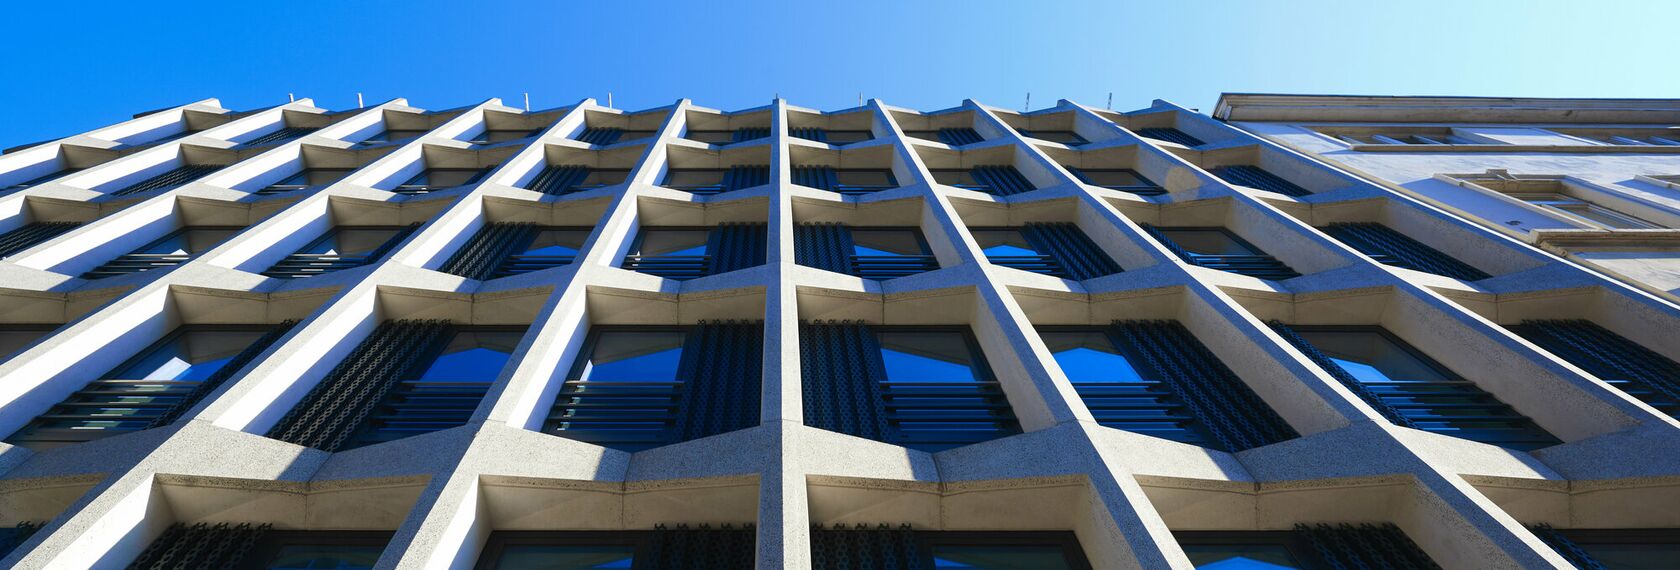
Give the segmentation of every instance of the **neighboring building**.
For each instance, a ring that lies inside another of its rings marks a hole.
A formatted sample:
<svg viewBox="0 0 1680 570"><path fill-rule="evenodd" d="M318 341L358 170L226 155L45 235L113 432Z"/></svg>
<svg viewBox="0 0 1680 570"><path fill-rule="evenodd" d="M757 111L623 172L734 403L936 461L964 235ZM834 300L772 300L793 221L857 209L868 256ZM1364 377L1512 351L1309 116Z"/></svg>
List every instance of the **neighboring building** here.
<svg viewBox="0 0 1680 570"><path fill-rule="evenodd" d="M305 101L240 113L208 100L0 155L0 525L0 565L20 567L557 568L1236 568L1240 567L1551 568L1673 564L1680 552L1680 307L1430 203L1441 195L1366 181L1246 131L1165 102L1124 114L1067 103L1025 114L973 103L928 113L881 103L825 113L785 103L728 113L683 102L630 113L594 103L529 112L499 102L432 112L397 102L333 113ZM1486 184L1516 192L1605 192L1606 174L1470 164L1446 174L1510 173ZM1475 135L1417 129L1341 134L1457 145ZM1321 135L1265 121L1241 125L1284 141ZM1600 219L1553 203L1532 216ZM1654 213L1616 209L1615 214L1657 223ZM1506 197L1447 185L1514 208Z"/></svg>
<svg viewBox="0 0 1680 570"><path fill-rule="evenodd" d="M1680 100L1546 99L1458 97L1373 97L1225 94L1214 116L1288 148L1337 166L1667 298L1680 300Z"/></svg>

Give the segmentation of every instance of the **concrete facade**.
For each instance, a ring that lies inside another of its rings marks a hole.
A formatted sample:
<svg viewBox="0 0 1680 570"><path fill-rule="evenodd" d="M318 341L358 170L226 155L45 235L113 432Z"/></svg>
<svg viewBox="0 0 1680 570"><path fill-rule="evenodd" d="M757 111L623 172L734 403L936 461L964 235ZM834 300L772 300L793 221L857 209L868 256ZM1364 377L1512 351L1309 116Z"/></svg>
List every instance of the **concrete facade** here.
<svg viewBox="0 0 1680 570"><path fill-rule="evenodd" d="M1680 422L1501 327L1532 318L1585 318L1674 359L1680 352L1680 313L1661 261L1607 262L1536 236L1567 223L1495 196L1479 197L1537 221L1517 231L1474 222L1504 216L1453 201L1438 174L1566 175L1564 184L1643 203L1645 219L1680 201L1661 180L1663 160L1680 170L1680 154L1561 153L1524 127L1477 133L1526 148L1509 162L1481 163L1498 153L1361 153L1302 126L1318 119L1247 114L1233 95L1215 119L1165 102L1123 114L1067 102L1025 114L973 102L929 113L878 102L826 113L782 102L730 113L689 103L628 113L587 100L561 109L526 111L496 101L433 112L400 101L335 113L307 101L241 113L207 100L0 156L0 188L73 167L82 171L0 195L0 232L34 222L73 221L84 225L0 260L0 324L55 327L0 365L0 421L9 433L181 324L299 322L282 339L172 425L41 451L0 443L0 526L36 520L45 526L0 563L21 568L122 568L172 523L265 521L279 528L394 530L380 568L471 568L492 530L645 530L662 523L756 524L758 568L809 568L812 524L892 522L933 530L1070 530L1095 568L1191 568L1173 531L1289 529L1298 522L1393 522L1444 568L1571 568L1527 528L1680 528ZM590 325L687 324L716 319L764 320L761 425L630 454L538 431ZM805 426L798 323L826 320L970 326L1025 433L933 454ZM262 436L382 320L446 318L458 323L530 325L518 349L466 426L332 454ZM1178 320L1302 437L1234 454L1099 426L1033 326L1106 324L1117 319ZM1525 414L1563 443L1527 453L1394 425L1265 324L1274 319L1296 324L1380 325ZM640 226L768 222L769 264L680 282L618 268ZM876 282L794 264L794 225L822 221L919 227L940 269ZM593 228L574 264L481 282L436 270L484 224L511 220ZM1073 222L1125 271L1080 282L991 265L967 228L1036 221ZM261 271L334 225L422 225L379 262L298 280L264 277ZM1223 226L1285 262L1302 276L1275 282L1187 264L1139 225ZM1382 264L1314 228L1332 221L1379 221L1493 276L1474 283ZM90 282L78 275L185 225L248 225L234 237L179 265ZM853 197L793 184L793 164L849 164L891 170L900 187ZM666 170L768 162L770 183L708 197L659 186ZM629 169L625 182L559 197L523 189L547 163ZM1003 197L933 182L931 170L1008 163L1037 189ZM410 196L391 191L422 168L494 166L488 177L458 188ZM1167 190L1153 198L1085 184L1067 168L1131 168ZM1311 191L1299 198L1228 183L1209 170L1228 164L1258 165ZM113 191L188 163L227 166L176 189L120 195ZM330 185L270 195L256 193L306 166L356 169ZM873 139L841 147L789 136L794 127L871 130ZM686 129L766 128L770 137L724 145L684 139ZM601 146L574 140L588 126L651 130L654 136ZM958 146L907 136L904 131L970 127L985 140ZM252 147L241 142L302 124L320 129L282 144ZM538 136L504 143L471 144L487 128L541 130ZM1204 142L1194 147L1137 135L1146 128L1172 128ZM1622 113L1674 118L1675 110L1614 107L1604 122L1637 123ZM1075 132L1088 143L1072 146L1023 135L1026 130ZM364 144L366 138L391 129L425 132L398 144ZM1612 164L1640 164L1636 188ZM1637 239L1664 243L1671 230L1649 230ZM1337 159L1370 179L1319 161Z"/></svg>

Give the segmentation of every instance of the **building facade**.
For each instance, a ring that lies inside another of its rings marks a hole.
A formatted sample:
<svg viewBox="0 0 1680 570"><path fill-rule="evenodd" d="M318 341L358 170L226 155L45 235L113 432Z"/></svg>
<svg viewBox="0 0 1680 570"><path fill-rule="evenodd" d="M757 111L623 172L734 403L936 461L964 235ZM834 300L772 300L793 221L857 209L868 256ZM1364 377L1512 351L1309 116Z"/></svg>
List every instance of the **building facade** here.
<svg viewBox="0 0 1680 570"><path fill-rule="evenodd" d="M1023 114L974 102L931 113L880 103L825 113L784 102L729 113L689 103L627 113L594 102L532 112L499 102L431 112L400 101L335 113L301 102L240 113L206 100L0 156L0 515L7 566L31 568L330 567L425 568L1087 568L1302 567L1571 568L1680 557L1680 363L1680 318L1659 260L1597 254L1609 247L1660 253L1665 229L1605 227L1618 216L1673 227L1655 212L1614 207L1660 201L1663 151L1641 155L1598 122L1566 135L1592 151L1518 150L1509 161L1479 146L1535 127L1456 127L1498 122L1470 109L1436 108L1446 126L1359 115L1369 110L1227 96L1215 118L1163 102L1125 114L1071 103ZM1483 223L1506 215L1456 198L1461 193L1580 231ZM1601 122L1653 124L1666 110L1608 105ZM1399 173L1457 174L1421 190ZM1413 153L1363 147L1436 144L1452 151ZM1611 167L1645 164L1633 189ZM1505 195L1559 193L1553 205Z"/></svg>

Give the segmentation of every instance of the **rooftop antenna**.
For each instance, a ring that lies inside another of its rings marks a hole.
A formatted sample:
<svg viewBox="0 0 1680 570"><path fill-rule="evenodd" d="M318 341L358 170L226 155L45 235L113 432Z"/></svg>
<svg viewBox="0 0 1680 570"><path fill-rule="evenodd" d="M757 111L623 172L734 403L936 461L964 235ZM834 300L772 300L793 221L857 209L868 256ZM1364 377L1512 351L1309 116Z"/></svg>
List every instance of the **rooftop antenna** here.
<svg viewBox="0 0 1680 570"><path fill-rule="evenodd" d="M861 107L863 106L863 96L861 92L861 90L858 94L858 106Z"/></svg>
<svg viewBox="0 0 1680 570"><path fill-rule="evenodd" d="M363 94L359 92L357 94L357 100L358 110L365 107L363 99Z"/></svg>
<svg viewBox="0 0 1680 570"><path fill-rule="evenodd" d="M294 102L296 101L295 94L293 93L288 93L288 97L290 102Z"/></svg>
<svg viewBox="0 0 1680 570"><path fill-rule="evenodd" d="M1112 110L1112 105L1113 93L1109 91L1107 104L1104 108L1108 110Z"/></svg>
<svg viewBox="0 0 1680 570"><path fill-rule="evenodd" d="M530 112L530 102L529 93L525 91L524 96L524 108L526 112Z"/></svg>
<svg viewBox="0 0 1680 570"><path fill-rule="evenodd" d="M1030 104L1031 96L1030 92L1027 92L1025 102L1023 107L1023 111L1027 111L1030 110Z"/></svg>
<svg viewBox="0 0 1680 570"><path fill-rule="evenodd" d="M613 108L613 96L612 92L608 92L608 103L607 107L612 108Z"/></svg>

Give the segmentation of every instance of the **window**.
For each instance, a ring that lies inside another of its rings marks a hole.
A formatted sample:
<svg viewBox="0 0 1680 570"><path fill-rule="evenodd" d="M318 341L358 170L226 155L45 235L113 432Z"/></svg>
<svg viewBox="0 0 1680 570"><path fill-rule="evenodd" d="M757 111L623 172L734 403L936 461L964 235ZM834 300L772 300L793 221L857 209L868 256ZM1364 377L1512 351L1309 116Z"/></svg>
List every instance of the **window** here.
<svg viewBox="0 0 1680 570"><path fill-rule="evenodd" d="M623 450L635 451L751 427L758 424L762 357L762 323L702 323L696 326L646 327L604 326L593 328L558 397L543 430L561 436Z"/></svg>
<svg viewBox="0 0 1680 570"><path fill-rule="evenodd" d="M790 129L790 135L794 137L826 143L837 146L870 140L874 139L872 131L866 130L836 130L810 127L804 128L796 127Z"/></svg>
<svg viewBox="0 0 1680 570"><path fill-rule="evenodd" d="M1680 417L1680 363L1587 320L1527 320L1518 325L1508 325L1509 329L1533 343L1634 397L1671 416Z"/></svg>
<svg viewBox="0 0 1680 570"><path fill-rule="evenodd" d="M1144 229L1185 262L1195 265L1270 280L1281 280L1301 276L1296 271L1223 228L1192 227L1188 228L1161 228L1144 224Z"/></svg>
<svg viewBox="0 0 1680 570"><path fill-rule="evenodd" d="M83 170L82 168L67 168L26 181L2 188L0 188L0 191L8 191L19 190L41 185Z"/></svg>
<svg viewBox="0 0 1680 570"><path fill-rule="evenodd" d="M1559 193L1524 193L1511 193L1511 196L1533 205L1560 215L1568 219L1601 229L1653 229L1662 227L1650 222Z"/></svg>
<svg viewBox="0 0 1680 570"><path fill-rule="evenodd" d="M937 261L928 248L919 230L915 228L852 228L850 232L852 244L851 253L851 274L870 279L885 280L938 269Z"/></svg>
<svg viewBox="0 0 1680 570"><path fill-rule="evenodd" d="M891 169L840 169L824 166L794 166L793 171L793 179L796 184L832 191L844 195L860 195L899 187Z"/></svg>
<svg viewBox="0 0 1680 570"><path fill-rule="evenodd" d="M575 139L594 145L608 145L617 143L637 140L654 136L657 132L650 130L626 130L608 127L587 127Z"/></svg>
<svg viewBox="0 0 1680 570"><path fill-rule="evenodd" d="M1427 272L1468 281L1474 281L1489 278L1488 274L1455 259L1439 251L1385 226L1377 223L1335 223L1321 229L1329 235L1380 263L1414 270Z"/></svg>
<svg viewBox="0 0 1680 570"><path fill-rule="evenodd" d="M137 570L171 570L181 568L234 568L241 570L371 570L394 533L383 531L329 530L308 531L272 529L269 524L237 524L221 523L214 525L199 523L194 525L176 524L167 529L142 552L128 567Z"/></svg>
<svg viewBox="0 0 1680 570"><path fill-rule="evenodd" d="M1289 326L1271 323L1276 331L1391 421L1399 425L1520 450L1530 450L1557 444L1558 440L1511 407L1417 351L1380 327Z"/></svg>
<svg viewBox="0 0 1680 570"><path fill-rule="evenodd" d="M1214 167L1210 172L1230 184L1263 190L1294 197L1305 197L1313 192L1272 173L1255 166L1245 165Z"/></svg>
<svg viewBox="0 0 1680 570"><path fill-rule="evenodd" d="M941 142L953 146L961 146L984 141L984 139L978 132L971 128L946 128L934 130L905 130L904 134L912 137Z"/></svg>
<svg viewBox="0 0 1680 570"><path fill-rule="evenodd" d="M109 193L113 196L122 196L155 191L166 191L183 186L204 177L221 169L225 165L199 165L185 164L176 168Z"/></svg>
<svg viewBox="0 0 1680 570"><path fill-rule="evenodd" d="M1098 169L1078 168L1064 165L1065 168L1083 183L1110 189L1123 191L1143 196L1153 196L1164 195L1166 191L1133 170L1127 169Z"/></svg>
<svg viewBox="0 0 1680 570"><path fill-rule="evenodd" d="M1012 166L1006 165L983 165L968 169L929 169L936 183L999 195L1012 195L1034 190L1037 188Z"/></svg>
<svg viewBox="0 0 1680 570"><path fill-rule="evenodd" d="M1020 130L1021 134L1037 139L1060 143L1070 146L1077 146L1087 144L1090 142L1072 130Z"/></svg>
<svg viewBox="0 0 1680 570"><path fill-rule="evenodd" d="M243 227L213 226L199 226L178 229L155 241L131 252L118 257L82 275L83 279L97 279L134 273L178 265L220 244L244 229Z"/></svg>
<svg viewBox="0 0 1680 570"><path fill-rule="evenodd" d="M599 169L581 165L548 165L526 186L529 189L551 195L562 195L620 184L628 177L629 169Z"/></svg>
<svg viewBox="0 0 1680 570"><path fill-rule="evenodd" d="M397 143L419 138L429 132L429 130L421 129L387 129L358 142L359 145L379 145Z"/></svg>
<svg viewBox="0 0 1680 570"><path fill-rule="evenodd" d="M465 425L517 345L526 326L469 326L431 320L391 320L380 324L312 387L299 403L268 431L268 437L332 452Z"/></svg>
<svg viewBox="0 0 1680 570"><path fill-rule="evenodd" d="M1120 272L1120 268L1093 242L1072 223L1032 223L1020 228L983 227L970 229L991 264L1064 278L1084 280Z"/></svg>
<svg viewBox="0 0 1680 570"><path fill-rule="evenodd" d="M421 194L468 185L479 181L495 167L491 166L480 168L427 168L391 191L398 194Z"/></svg>
<svg viewBox="0 0 1680 570"><path fill-rule="evenodd" d="M352 168L304 168L306 169L257 191L258 195L269 195L321 187L337 182L356 170Z"/></svg>
<svg viewBox="0 0 1680 570"><path fill-rule="evenodd" d="M767 258L768 226L759 222L738 224L723 224L715 228L695 227L660 227L646 228L639 232L621 266L626 269L678 280L691 279L761 265Z"/></svg>
<svg viewBox="0 0 1680 570"><path fill-rule="evenodd" d="M801 324L800 336L807 425L932 452L1020 433L1007 400L967 327L884 327L838 324Z"/></svg>
<svg viewBox="0 0 1680 570"><path fill-rule="evenodd" d="M190 325L179 328L70 396L7 440L26 447L45 449L168 424L241 369L283 335L292 325L288 322L277 327L261 326Z"/></svg>
<svg viewBox="0 0 1680 570"><path fill-rule="evenodd" d="M769 127L758 127L754 128L743 128L732 130L698 130L690 129L684 134L684 138L710 144L723 145L765 138L770 135Z"/></svg>
<svg viewBox="0 0 1680 570"><path fill-rule="evenodd" d="M292 278L303 277L357 267L376 261L418 228L416 224L402 227L380 226L339 226L331 229L319 238L274 265L263 273L269 277Z"/></svg>
<svg viewBox="0 0 1680 570"><path fill-rule="evenodd" d="M1178 129L1167 127L1158 127L1156 128L1143 128L1136 131L1139 136L1152 139L1169 142L1192 148L1206 144L1205 142Z"/></svg>
<svg viewBox="0 0 1680 570"><path fill-rule="evenodd" d="M650 531L496 531L490 534L475 568L482 570L575 570L653 568L712 568L725 569L752 568L755 562L756 532L751 527L737 528L727 524L723 528L677 529L658 529Z"/></svg>
<svg viewBox="0 0 1680 570"><path fill-rule="evenodd" d="M440 267L439 271L479 280L492 279L558 267L572 263L590 234L590 229L573 227L548 227L525 223L491 223L480 230L447 261Z"/></svg>
<svg viewBox="0 0 1680 570"><path fill-rule="evenodd" d="M16 229L0 234L0 258L9 257L57 237L80 226L81 222L36 222L26 224Z"/></svg>
<svg viewBox="0 0 1680 570"><path fill-rule="evenodd" d="M1599 129L1577 130L1551 129L1558 132L1608 145L1643 146L1680 146L1680 127L1671 127L1667 128L1641 129Z"/></svg>
<svg viewBox="0 0 1680 570"><path fill-rule="evenodd" d="M9 323L0 325L0 362L3 362L46 336L60 325L50 324Z"/></svg>
<svg viewBox="0 0 1680 570"><path fill-rule="evenodd" d="M1087 570L1091 567L1073 533L1060 531L1007 531L997 532L919 531L903 528L894 530L845 528L843 524L831 529L815 528L811 531L813 566L817 568L904 568L986 570Z"/></svg>
<svg viewBox="0 0 1680 570"><path fill-rule="evenodd" d="M736 165L726 169L669 169L662 185L674 189L701 195L709 195L763 185L769 183L769 166L751 165Z"/></svg>
<svg viewBox="0 0 1680 570"><path fill-rule="evenodd" d="M299 127L283 127L279 129L239 144L239 148L249 148L277 144L301 138L318 130L317 128Z"/></svg>
<svg viewBox="0 0 1680 570"><path fill-rule="evenodd" d="M442 347L429 355L417 355L422 359L429 358L430 362L405 375L385 397L358 429L357 437L346 448L365 446L465 425L520 343L527 326L452 326Z"/></svg>
<svg viewBox="0 0 1680 570"><path fill-rule="evenodd" d="M1461 136L1451 127L1351 126L1320 128L1320 133L1351 145L1477 145L1504 144L1491 139L1479 140Z"/></svg>
<svg viewBox="0 0 1680 570"><path fill-rule="evenodd" d="M477 145L487 145L519 140L534 137L540 134L542 129L488 129L471 138L468 142Z"/></svg>
<svg viewBox="0 0 1680 570"><path fill-rule="evenodd" d="M1267 570L1335 568L1378 568L1437 569L1441 568L1394 524L1367 524L1311 525L1298 524L1292 531L1175 531L1174 536L1195 568L1214 570Z"/></svg>
<svg viewBox="0 0 1680 570"><path fill-rule="evenodd" d="M1040 328L1039 335L1100 425L1226 451L1240 451L1296 437L1297 433L1187 330L1176 322L1118 321L1106 328L1061 326Z"/></svg>
<svg viewBox="0 0 1680 570"><path fill-rule="evenodd" d="M1654 570L1680 567L1680 530L1667 528L1621 529L1572 529L1562 530L1543 525L1533 529L1536 535L1578 568L1592 568L1612 570Z"/></svg>

